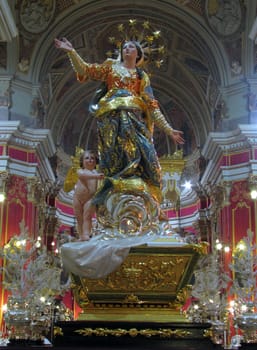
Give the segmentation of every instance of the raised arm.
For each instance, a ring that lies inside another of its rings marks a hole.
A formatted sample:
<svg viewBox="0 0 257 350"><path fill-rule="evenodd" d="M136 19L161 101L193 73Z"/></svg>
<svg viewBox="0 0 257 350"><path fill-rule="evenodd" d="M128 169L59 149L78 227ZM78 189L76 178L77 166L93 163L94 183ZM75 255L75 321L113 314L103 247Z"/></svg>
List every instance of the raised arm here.
<svg viewBox="0 0 257 350"><path fill-rule="evenodd" d="M55 47L62 50L66 52L69 58L74 71L77 75L78 82L83 82L88 79L105 81L110 67L110 63L107 65L107 61L102 64L93 63L93 64L88 63L84 60L82 58L77 52L72 45L65 37L61 39L55 39L54 41Z"/></svg>
<svg viewBox="0 0 257 350"><path fill-rule="evenodd" d="M63 39L54 39L54 43L56 48L60 49L66 52L69 58L74 71L76 72L79 77L84 77L88 65L87 64L80 56L76 51L73 46L66 38L61 38Z"/></svg>
<svg viewBox="0 0 257 350"><path fill-rule="evenodd" d="M69 52L73 50L74 49L72 44L65 38L59 39L55 38L54 41L55 47L62 50L66 52Z"/></svg>

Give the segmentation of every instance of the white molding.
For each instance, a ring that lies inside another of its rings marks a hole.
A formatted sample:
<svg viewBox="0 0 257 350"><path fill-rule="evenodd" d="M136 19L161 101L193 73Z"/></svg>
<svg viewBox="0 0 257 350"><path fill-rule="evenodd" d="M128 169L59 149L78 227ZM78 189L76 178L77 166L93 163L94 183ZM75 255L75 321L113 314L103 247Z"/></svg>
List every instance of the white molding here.
<svg viewBox="0 0 257 350"><path fill-rule="evenodd" d="M18 36L18 32L13 15L9 6L7 0L1 0L0 3L0 41L11 42L14 38Z"/></svg>
<svg viewBox="0 0 257 350"><path fill-rule="evenodd" d="M29 165L26 163L24 163L16 161L11 161L13 162L9 162L8 166L10 173L10 174L19 176L24 177L33 177L37 175L37 164Z"/></svg>

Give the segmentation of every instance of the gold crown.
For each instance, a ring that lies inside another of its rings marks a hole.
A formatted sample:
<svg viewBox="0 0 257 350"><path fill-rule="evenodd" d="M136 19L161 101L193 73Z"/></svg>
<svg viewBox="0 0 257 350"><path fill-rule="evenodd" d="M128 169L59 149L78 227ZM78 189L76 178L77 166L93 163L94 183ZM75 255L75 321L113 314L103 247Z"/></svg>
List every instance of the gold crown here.
<svg viewBox="0 0 257 350"><path fill-rule="evenodd" d="M135 41L139 44L142 49L144 59L141 63L140 66L149 70L151 65L153 65L158 68L160 68L163 62L162 58L165 53L165 48L162 42L161 33L159 30L154 30L152 26L149 21L145 21L139 22L135 19L129 19L128 23L124 24L124 23L118 25L116 29L117 36L112 36L108 38L111 44L115 45L115 53L117 57L119 55L122 44L126 41ZM107 57L113 57L113 51L109 51L106 53Z"/></svg>

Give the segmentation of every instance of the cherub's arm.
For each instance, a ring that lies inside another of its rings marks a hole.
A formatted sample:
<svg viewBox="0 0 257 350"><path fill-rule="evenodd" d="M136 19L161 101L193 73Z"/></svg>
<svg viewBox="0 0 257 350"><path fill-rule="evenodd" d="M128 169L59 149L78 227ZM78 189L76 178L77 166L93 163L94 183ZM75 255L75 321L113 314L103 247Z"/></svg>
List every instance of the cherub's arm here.
<svg viewBox="0 0 257 350"><path fill-rule="evenodd" d="M90 171L86 169L79 169L77 173L78 173L78 177L81 182L82 180L82 183L92 179L100 180L104 178L104 174L102 173L93 173Z"/></svg>

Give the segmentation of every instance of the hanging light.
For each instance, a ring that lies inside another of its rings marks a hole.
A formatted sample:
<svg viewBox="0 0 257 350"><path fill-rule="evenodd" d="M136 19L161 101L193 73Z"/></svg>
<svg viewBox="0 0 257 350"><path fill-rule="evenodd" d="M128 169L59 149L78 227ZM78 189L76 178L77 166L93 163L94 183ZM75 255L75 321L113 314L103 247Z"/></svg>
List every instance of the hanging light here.
<svg viewBox="0 0 257 350"><path fill-rule="evenodd" d="M256 189L252 189L250 193L250 195L253 200L256 200L257 198L257 190Z"/></svg>
<svg viewBox="0 0 257 350"><path fill-rule="evenodd" d="M0 192L0 203L3 203L6 198L6 197L5 193Z"/></svg>

